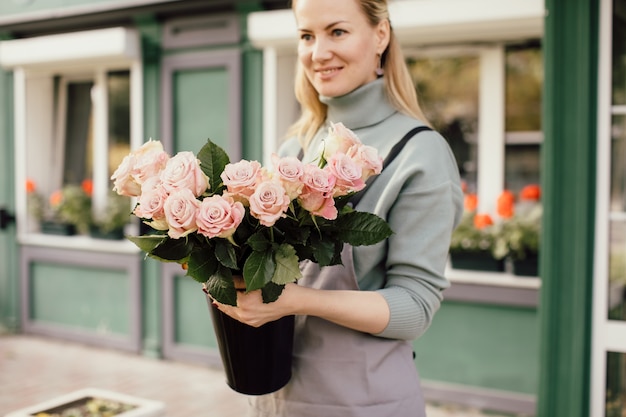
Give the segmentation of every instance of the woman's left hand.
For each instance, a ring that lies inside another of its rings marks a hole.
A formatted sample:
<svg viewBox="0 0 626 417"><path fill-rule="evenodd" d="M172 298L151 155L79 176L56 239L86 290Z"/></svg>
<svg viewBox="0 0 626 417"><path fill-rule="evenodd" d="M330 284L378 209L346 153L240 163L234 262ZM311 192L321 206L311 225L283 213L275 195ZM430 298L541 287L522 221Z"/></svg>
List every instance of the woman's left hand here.
<svg viewBox="0 0 626 417"><path fill-rule="evenodd" d="M286 306L287 300L284 298L289 289L296 284L287 284L281 295L277 301L270 303L264 303L262 297L261 290L257 290L249 292L245 292L245 284L242 277L237 276L233 277L237 290L237 306L233 306L220 303L214 300L213 303L218 309L236 320L254 327L258 327L269 322L277 320L284 316L292 314Z"/></svg>

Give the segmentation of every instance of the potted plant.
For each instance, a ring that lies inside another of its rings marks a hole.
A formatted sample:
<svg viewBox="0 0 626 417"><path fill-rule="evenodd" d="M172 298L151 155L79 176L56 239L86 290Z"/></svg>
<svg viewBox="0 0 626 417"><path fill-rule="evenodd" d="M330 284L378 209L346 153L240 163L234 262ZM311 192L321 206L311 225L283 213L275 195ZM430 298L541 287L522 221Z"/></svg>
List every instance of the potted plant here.
<svg viewBox="0 0 626 417"><path fill-rule="evenodd" d="M515 206L515 213L503 220L498 226L496 246L507 253L512 265L513 273L522 276L538 276L538 262L540 250L542 207L540 200L541 191L538 185L532 184L523 188L519 195L519 200Z"/></svg>
<svg viewBox="0 0 626 417"><path fill-rule="evenodd" d="M493 223L490 215L471 212L465 212L459 225L453 233L451 241L450 252L450 258L453 269L461 269L491 271L504 271L504 265L503 257L498 257L494 252L495 237Z"/></svg>
<svg viewBox="0 0 626 417"><path fill-rule="evenodd" d="M127 417L160 417L164 415L165 407L163 402L146 399L107 390L92 388L84 388L26 408L9 413L4 417Z"/></svg>
<svg viewBox="0 0 626 417"><path fill-rule="evenodd" d="M100 213L93 214L92 222L90 226L90 234L92 237L106 239L124 239L124 228L129 221L131 212L130 203L130 198L111 191L108 196L106 208Z"/></svg>
<svg viewBox="0 0 626 417"><path fill-rule="evenodd" d="M73 225L78 233L84 234L88 232L91 219L91 196L92 184L90 180L85 180L80 185L76 184L70 184L66 185L61 189L54 192L50 197L50 205L52 217L54 221L67 223Z"/></svg>
<svg viewBox="0 0 626 417"><path fill-rule="evenodd" d="M53 192L46 201L37 190L33 180L27 180L26 184L28 209L30 213L40 224L42 232L51 234L72 235L76 233L86 233L89 228L91 213L91 196L92 184L90 180L83 181L80 185L76 184L69 184Z"/></svg>

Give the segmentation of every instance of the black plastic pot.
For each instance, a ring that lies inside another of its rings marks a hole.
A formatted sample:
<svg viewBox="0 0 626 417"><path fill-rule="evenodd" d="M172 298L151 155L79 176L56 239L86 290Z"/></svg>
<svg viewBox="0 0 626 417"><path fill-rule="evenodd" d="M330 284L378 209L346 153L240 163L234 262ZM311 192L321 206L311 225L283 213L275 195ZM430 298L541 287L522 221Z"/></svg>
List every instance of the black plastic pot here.
<svg viewBox="0 0 626 417"><path fill-rule="evenodd" d="M212 305L210 298L206 296L228 384L232 389L240 393L250 395L258 395L267 394L278 390L287 384L291 377L291 372L294 328L294 316L287 316L257 328L249 326L238 321L223 313Z"/></svg>

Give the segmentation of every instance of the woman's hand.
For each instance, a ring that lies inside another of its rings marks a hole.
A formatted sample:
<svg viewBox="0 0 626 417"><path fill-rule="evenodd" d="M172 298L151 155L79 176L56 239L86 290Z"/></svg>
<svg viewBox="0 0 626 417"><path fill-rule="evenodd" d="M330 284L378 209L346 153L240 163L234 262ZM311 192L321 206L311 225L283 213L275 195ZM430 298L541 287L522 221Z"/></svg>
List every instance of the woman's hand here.
<svg viewBox="0 0 626 417"><path fill-rule="evenodd" d="M288 297L287 293L290 292L290 288L296 284L287 284L281 295L277 301L270 303L264 303L262 297L261 290L257 290L245 293L245 283L242 276L233 276L235 287L237 290L237 307L220 303L214 300L213 303L218 309L236 320L254 327L258 327L262 325L288 315L295 314L287 305Z"/></svg>
<svg viewBox="0 0 626 417"><path fill-rule="evenodd" d="M236 277L235 284L236 288L243 290L237 292L237 307L227 305L214 301L214 305L221 311L237 320L254 327L258 327L268 322L293 314L317 316L345 327L364 332L376 334L382 332L388 324L390 316L389 308L385 299L380 293L371 291L347 290L323 290L308 288L292 283L286 285L278 300L270 303L263 303L260 289L245 294L245 285L242 277Z"/></svg>

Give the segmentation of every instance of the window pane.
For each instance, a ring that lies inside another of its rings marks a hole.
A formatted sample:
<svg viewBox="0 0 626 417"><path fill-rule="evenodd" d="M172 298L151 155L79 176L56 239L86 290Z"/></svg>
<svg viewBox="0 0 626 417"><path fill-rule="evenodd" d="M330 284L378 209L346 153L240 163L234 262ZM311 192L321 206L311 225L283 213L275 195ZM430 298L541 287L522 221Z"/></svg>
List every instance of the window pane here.
<svg viewBox="0 0 626 417"><path fill-rule="evenodd" d="M510 190L517 195L524 186L531 184L540 184L540 145L536 144L520 145L507 145L505 149L505 188Z"/></svg>
<svg viewBox="0 0 626 417"><path fill-rule="evenodd" d="M543 63L541 50L539 45L509 46L506 51L506 90L505 113L506 117L505 124L507 132L520 131L541 131L541 103L543 79Z"/></svg>
<svg viewBox="0 0 626 417"><path fill-rule="evenodd" d="M108 176L110 177L126 155L130 152L130 71L110 72L107 77L108 101L108 109L109 121L108 132L109 162L108 166L109 172Z"/></svg>
<svg viewBox="0 0 626 417"><path fill-rule="evenodd" d="M612 103L615 105L626 105L626 14L624 11L623 1L616 1L614 5L615 9L613 25L612 66Z"/></svg>
<svg viewBox="0 0 626 417"><path fill-rule="evenodd" d="M626 294L625 290L626 284L626 220L612 220L610 226L609 272L608 317L612 320L626 320Z"/></svg>
<svg viewBox="0 0 626 417"><path fill-rule="evenodd" d="M606 392L605 417L626 417L626 353L607 352L607 359Z"/></svg>
<svg viewBox="0 0 626 417"><path fill-rule="evenodd" d="M615 212L626 212L626 195L625 191L626 187L626 116L623 115L613 116L612 124L611 157L611 171L610 194L610 211Z"/></svg>
<svg viewBox="0 0 626 417"><path fill-rule="evenodd" d="M466 182L469 192L476 192L477 146L479 67L479 59L474 56L459 56L439 58L422 58L408 61L410 71L417 89L419 100L426 116L432 124L449 142L457 160L462 179Z"/></svg>
<svg viewBox="0 0 626 417"><path fill-rule="evenodd" d="M80 184L85 178L91 178L92 114L91 90L93 86L93 82L87 81L85 82L68 82L67 87L66 126L64 156L63 184Z"/></svg>

